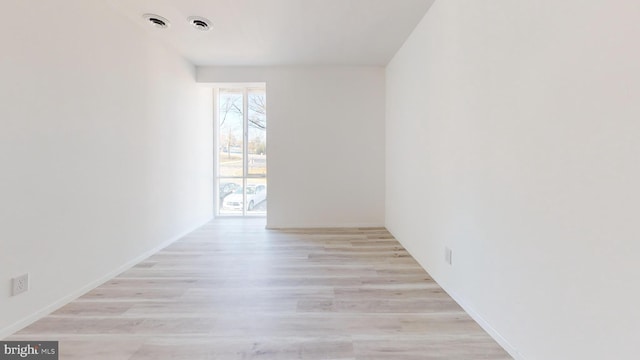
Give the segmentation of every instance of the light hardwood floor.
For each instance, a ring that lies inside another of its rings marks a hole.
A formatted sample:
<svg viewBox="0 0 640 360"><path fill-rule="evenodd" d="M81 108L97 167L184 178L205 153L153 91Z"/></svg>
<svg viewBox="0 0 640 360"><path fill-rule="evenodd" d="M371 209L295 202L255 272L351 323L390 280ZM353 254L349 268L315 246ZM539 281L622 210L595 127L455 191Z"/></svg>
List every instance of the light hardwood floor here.
<svg viewBox="0 0 640 360"><path fill-rule="evenodd" d="M383 228L341 229L264 230L264 219L219 219L197 230L120 275L14 335L7 340L60 340L60 359L125 360L160 359L436 359L442 360L483 359L511 359L429 276L394 238Z"/></svg>

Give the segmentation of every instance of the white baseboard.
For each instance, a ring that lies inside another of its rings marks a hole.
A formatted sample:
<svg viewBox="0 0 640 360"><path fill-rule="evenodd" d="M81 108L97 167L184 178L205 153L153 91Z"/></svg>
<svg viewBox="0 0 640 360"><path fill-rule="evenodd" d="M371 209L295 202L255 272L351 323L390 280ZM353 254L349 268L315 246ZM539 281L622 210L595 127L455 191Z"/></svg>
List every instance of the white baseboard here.
<svg viewBox="0 0 640 360"><path fill-rule="evenodd" d="M343 228L384 228L385 226L379 223L340 223L328 224L325 223L321 224L267 224L266 228L270 230L289 229L299 229L316 228L320 229Z"/></svg>
<svg viewBox="0 0 640 360"><path fill-rule="evenodd" d="M4 328L0 329L0 339L3 339L26 327L40 319L48 315L74 300L93 289L123 272L131 268L140 262L197 229L210 221L210 219L183 233L164 242L150 250L147 251L120 266L114 270L94 280L60 299L28 316Z"/></svg>
<svg viewBox="0 0 640 360"><path fill-rule="evenodd" d="M443 288L471 317L475 321L503 348L516 360L526 360L526 358L506 339L483 318L474 308L470 306L459 296L454 292Z"/></svg>
<svg viewBox="0 0 640 360"><path fill-rule="evenodd" d="M477 323L515 360L526 360L525 356L523 355L501 334L479 313L460 296L456 292L452 291L447 287L443 286L437 279L433 278L433 279L457 304L461 306L466 313ZM406 246L395 234L394 236L407 250L424 270L430 274L426 265L421 262L419 258L415 256L413 251Z"/></svg>

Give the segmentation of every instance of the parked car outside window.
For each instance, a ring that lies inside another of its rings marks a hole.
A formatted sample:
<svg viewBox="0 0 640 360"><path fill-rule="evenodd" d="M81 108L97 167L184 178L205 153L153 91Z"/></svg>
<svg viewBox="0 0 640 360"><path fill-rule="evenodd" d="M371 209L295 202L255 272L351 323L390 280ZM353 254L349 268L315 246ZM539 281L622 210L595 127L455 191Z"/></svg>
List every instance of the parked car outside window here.
<svg viewBox="0 0 640 360"><path fill-rule="evenodd" d="M267 191L266 190L266 185L261 185L251 184L247 186L247 203L246 210L250 211L254 209L255 206L266 200ZM233 210L243 210L243 188L239 187L231 194L225 197L223 203L223 208Z"/></svg>
<svg viewBox="0 0 640 360"><path fill-rule="evenodd" d="M219 184L219 200L220 200L219 204L223 205L223 199L224 201L225 197L231 194L239 188L241 188L240 184L228 182L224 182Z"/></svg>

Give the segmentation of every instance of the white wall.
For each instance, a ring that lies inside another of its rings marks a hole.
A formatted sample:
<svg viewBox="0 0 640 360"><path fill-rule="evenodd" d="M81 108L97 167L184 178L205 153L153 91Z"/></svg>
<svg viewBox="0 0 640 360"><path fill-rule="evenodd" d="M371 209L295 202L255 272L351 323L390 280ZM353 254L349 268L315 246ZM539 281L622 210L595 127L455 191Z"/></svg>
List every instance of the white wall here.
<svg viewBox="0 0 640 360"><path fill-rule="evenodd" d="M450 292L504 343L518 358L547 360L637 359L640 330L640 233L638 217L640 210L640 47L640 5L637 1L573 0L558 1L468 0L438 0L387 68L386 171L386 225L446 290ZM444 264L444 246L453 248L453 267Z"/></svg>
<svg viewBox="0 0 640 360"><path fill-rule="evenodd" d="M206 83L219 82L266 82L268 114L267 138L268 148L268 179L267 226L275 227L382 226L384 222L384 128L385 105L384 69L373 67L261 67L254 68L232 67L203 67L198 69L198 81Z"/></svg>
<svg viewBox="0 0 640 360"><path fill-rule="evenodd" d="M44 1L24 0L3 3L0 15L0 338L59 305L157 247L198 226L212 217L212 114L210 90L195 84L195 69L181 58L150 40L141 29L99 2L79 0ZM10 278L27 272L31 275L31 291L10 298Z"/></svg>

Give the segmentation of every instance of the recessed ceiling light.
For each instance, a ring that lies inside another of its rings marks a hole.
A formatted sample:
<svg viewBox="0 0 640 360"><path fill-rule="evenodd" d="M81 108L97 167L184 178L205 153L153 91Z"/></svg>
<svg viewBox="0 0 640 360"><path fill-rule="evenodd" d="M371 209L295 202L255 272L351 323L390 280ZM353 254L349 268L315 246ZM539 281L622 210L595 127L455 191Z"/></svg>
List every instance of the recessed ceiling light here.
<svg viewBox="0 0 640 360"><path fill-rule="evenodd" d="M161 16L153 14L144 14L143 17L146 20L153 26L157 28L167 28L170 26L170 22L165 18Z"/></svg>
<svg viewBox="0 0 640 360"><path fill-rule="evenodd" d="M211 21L205 18L197 16L192 16L187 19L192 26L198 30L203 31L208 31L211 27Z"/></svg>

